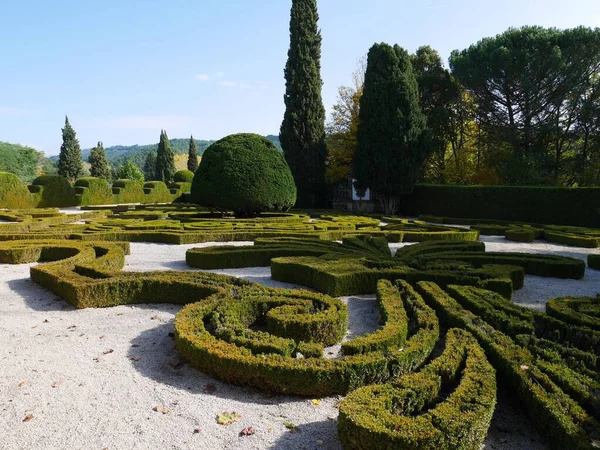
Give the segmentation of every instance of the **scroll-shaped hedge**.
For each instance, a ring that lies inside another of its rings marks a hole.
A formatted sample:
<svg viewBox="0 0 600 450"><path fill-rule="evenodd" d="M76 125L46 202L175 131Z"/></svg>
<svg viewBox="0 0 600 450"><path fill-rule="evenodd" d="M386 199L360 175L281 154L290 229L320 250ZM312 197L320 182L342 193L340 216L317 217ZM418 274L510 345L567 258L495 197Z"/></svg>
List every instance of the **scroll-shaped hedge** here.
<svg viewBox="0 0 600 450"><path fill-rule="evenodd" d="M546 313L556 318L571 324L587 327L600 332L600 296L595 298L575 297L565 297L552 299L546 303Z"/></svg>
<svg viewBox="0 0 600 450"><path fill-rule="evenodd" d="M371 345L361 345L364 352L332 359L321 358L322 349L314 344L331 343L333 334L321 330L338 330L345 310L340 301L323 295L300 291L287 291L254 287L235 290L233 295L216 295L206 301L185 306L175 318L176 344L179 351L193 366L222 380L236 384L250 385L269 391L310 396L321 396L346 393L360 386L384 382L399 374L410 372L423 364L433 349L439 337L439 326L434 313L408 285L402 296L396 291L397 308L405 308L414 327L408 339L389 339L388 333L375 333L367 338ZM274 315L304 322L301 333L296 332L297 326L268 325ZM263 321L273 330L271 334L249 331L250 326ZM318 304L329 306L319 311ZM297 353L303 353L303 358L298 357ZM389 294L382 291L382 297ZM320 318L328 318L325 323Z"/></svg>
<svg viewBox="0 0 600 450"><path fill-rule="evenodd" d="M452 329L447 332L445 351L437 358L418 372L401 376L388 384L367 386L351 392L341 403L338 424L338 432L344 448L362 450L390 449L437 450L463 449L478 450L486 437L496 403L495 372L475 338L469 333L459 329Z"/></svg>

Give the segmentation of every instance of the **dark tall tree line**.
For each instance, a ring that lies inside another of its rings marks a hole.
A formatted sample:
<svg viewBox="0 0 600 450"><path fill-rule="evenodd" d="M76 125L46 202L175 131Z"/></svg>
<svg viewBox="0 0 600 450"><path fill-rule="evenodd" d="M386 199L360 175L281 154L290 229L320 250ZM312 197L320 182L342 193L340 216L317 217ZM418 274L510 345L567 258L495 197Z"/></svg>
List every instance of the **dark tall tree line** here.
<svg viewBox="0 0 600 450"><path fill-rule="evenodd" d="M317 0L292 0L290 27L290 47L288 53L288 60L285 68L286 90L284 98L286 108L280 132L280 139L284 154L292 172L298 191L298 206L313 208L323 201L325 180L325 161L326 157L325 134L325 112L321 95L322 84L321 73L321 36L318 26Z"/></svg>
<svg viewBox="0 0 600 450"><path fill-rule="evenodd" d="M175 171L174 155L171 149L169 140L165 130L161 130L161 134L156 157L156 170L154 175L156 180L165 182L167 185L173 182L174 177L176 170Z"/></svg>
<svg viewBox="0 0 600 450"><path fill-rule="evenodd" d="M104 179L110 182L111 180L111 168L106 156L106 154L102 142L98 142L97 146L91 149L90 155L88 161L91 166L90 171L91 176Z"/></svg>
<svg viewBox="0 0 600 450"><path fill-rule="evenodd" d="M58 174L66 178L72 183L83 175L83 166L82 155L79 142L76 137L76 134L67 117L65 117L65 125L62 131L62 143L59 156L58 165Z"/></svg>

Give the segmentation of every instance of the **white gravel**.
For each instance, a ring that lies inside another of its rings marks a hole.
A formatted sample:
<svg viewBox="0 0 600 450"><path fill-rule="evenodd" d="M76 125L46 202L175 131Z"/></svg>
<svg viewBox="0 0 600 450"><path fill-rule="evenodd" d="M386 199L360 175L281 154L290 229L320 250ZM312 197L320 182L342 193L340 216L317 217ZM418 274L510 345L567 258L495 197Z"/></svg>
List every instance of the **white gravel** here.
<svg viewBox="0 0 600 450"><path fill-rule="evenodd" d="M324 398L318 407L310 399L267 395L257 390L221 383L185 365L180 367L172 336L173 318L180 307L172 305L125 306L102 309L76 310L29 280L29 265L0 265L0 447L8 449L251 449L339 449L336 427L338 397ZM531 430L527 419L501 396L486 447L497 449L543 449L539 436ZM584 280L561 280L526 277L526 287L514 295L518 303L539 305L553 296L570 294L591 295L600 289L600 271L588 271ZM126 271L189 270L185 263L185 251L200 244L180 246L132 243L132 254L126 258ZM377 329L377 309L373 296L345 298L350 307L351 320L348 338ZM543 243L515 244L500 238L485 238L489 250L551 252L581 257L593 251ZM271 281L268 267L218 271L276 287L292 286ZM234 410L242 415L241 421L231 426L216 425L216 414ZM252 437L240 437L239 432L250 425L256 432ZM283 425L286 421L299 425L300 432L292 433ZM206 385L214 385L214 393L204 392ZM153 411L154 407L165 408L166 414Z"/></svg>

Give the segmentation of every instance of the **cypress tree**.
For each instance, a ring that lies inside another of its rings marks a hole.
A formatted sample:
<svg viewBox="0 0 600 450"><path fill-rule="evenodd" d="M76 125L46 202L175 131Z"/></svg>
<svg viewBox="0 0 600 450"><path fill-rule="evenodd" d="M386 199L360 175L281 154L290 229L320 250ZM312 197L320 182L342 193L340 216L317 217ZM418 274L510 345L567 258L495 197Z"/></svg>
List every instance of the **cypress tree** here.
<svg viewBox="0 0 600 450"><path fill-rule="evenodd" d="M325 111L321 97L322 81L320 72L321 44L322 39L318 26L317 0L292 0L290 27L290 47L288 53L288 60L285 68L286 90L284 97L286 109L280 131L280 141L286 159L294 177L298 190L298 206L313 207L324 195L326 149L325 142Z"/></svg>
<svg viewBox="0 0 600 450"><path fill-rule="evenodd" d="M173 182L175 171L174 155L171 149L169 140L165 131L161 129L161 134L157 152L155 177L157 181L164 181L167 185Z"/></svg>
<svg viewBox="0 0 600 450"><path fill-rule="evenodd" d="M91 176L104 179L110 182L111 178L111 171L102 142L98 142L97 146L91 149L91 152L88 161L91 165L90 172Z"/></svg>
<svg viewBox="0 0 600 450"><path fill-rule="evenodd" d="M363 95L360 102L359 123L357 134L357 146L354 162L354 173L357 187L370 188L377 194L387 215L397 213L400 195L410 193L421 174L424 163L427 157L427 139L426 120L419 103L417 82L413 73L409 54L400 47L382 43L373 45L369 52Z"/></svg>
<svg viewBox="0 0 600 450"><path fill-rule="evenodd" d="M146 181L156 181L156 171L157 159L155 151L150 151L147 155L145 161L143 169L144 175Z"/></svg>
<svg viewBox="0 0 600 450"><path fill-rule="evenodd" d="M189 145L188 160L187 164L188 170L195 173L198 167L198 158L195 140L194 139L191 135Z"/></svg>
<svg viewBox="0 0 600 450"><path fill-rule="evenodd" d="M81 151L79 142L76 137L76 133L70 124L67 115L65 118L65 125L62 131L62 137L63 141L60 150L58 165L58 174L66 178L71 182L73 182L83 175L83 164Z"/></svg>

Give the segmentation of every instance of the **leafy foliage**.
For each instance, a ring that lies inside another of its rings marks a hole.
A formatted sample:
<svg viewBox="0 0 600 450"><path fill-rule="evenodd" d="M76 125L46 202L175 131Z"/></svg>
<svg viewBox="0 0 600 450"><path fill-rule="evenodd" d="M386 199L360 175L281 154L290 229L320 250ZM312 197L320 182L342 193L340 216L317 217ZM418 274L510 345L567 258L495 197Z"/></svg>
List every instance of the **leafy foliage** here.
<svg viewBox="0 0 600 450"><path fill-rule="evenodd" d="M194 139L191 135L190 139L188 155L188 159L187 166L188 170L194 173L195 173L198 167L198 157L195 140Z"/></svg>
<svg viewBox="0 0 600 450"><path fill-rule="evenodd" d="M159 143L156 160L156 170L155 177L157 181L162 181L168 184L173 182L175 171L174 155L171 149L169 141L165 130L161 130L160 142Z"/></svg>
<svg viewBox="0 0 600 450"><path fill-rule="evenodd" d="M286 210L294 205L296 198L296 187L289 168L284 158L271 141L258 135L250 134L235 134L227 137L217 142L206 150L195 176L192 187L192 200L200 205L227 211L232 210L239 216L254 215L262 211L275 210Z"/></svg>
<svg viewBox="0 0 600 450"><path fill-rule="evenodd" d="M88 162L91 164L90 173L92 177L101 178L110 182L111 178L111 171L102 142L98 142L97 147L92 148Z"/></svg>
<svg viewBox="0 0 600 450"><path fill-rule="evenodd" d="M76 134L69 121L67 116L65 119L65 126L62 130L62 136L63 142L61 146L58 163L58 174L73 182L83 175L83 164L81 151L79 143L76 137Z"/></svg>
<svg viewBox="0 0 600 450"><path fill-rule="evenodd" d="M117 175L117 179L135 180L144 181L145 178L144 175L136 165L132 161L127 161L118 168Z"/></svg>
<svg viewBox="0 0 600 450"><path fill-rule="evenodd" d="M365 77L364 92L360 101L359 125L357 134L358 146L355 154L354 171L358 187L371 189L376 192L383 204L386 213L391 214L396 213L399 194L409 193L418 179L427 155L426 136L426 121L419 104L417 83L413 73L409 55L406 51L398 46L393 47L383 43L374 45L369 52Z"/></svg>
<svg viewBox="0 0 600 450"><path fill-rule="evenodd" d="M29 147L4 142L0 142L0 172L8 172L17 175L20 179L26 182L32 181L35 177L39 175L39 170L46 160L41 153Z"/></svg>
<svg viewBox="0 0 600 450"><path fill-rule="evenodd" d="M321 95L322 84L320 59L321 55L321 36L318 25L317 0L292 0L290 27L290 46L285 70L286 90L284 97L286 109L280 131L280 139L284 154L291 170L298 190L298 205L312 208L319 202L325 180L325 163L326 157L325 134L325 112Z"/></svg>

